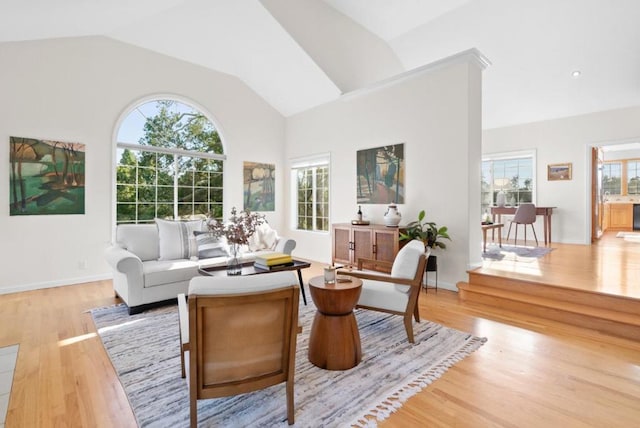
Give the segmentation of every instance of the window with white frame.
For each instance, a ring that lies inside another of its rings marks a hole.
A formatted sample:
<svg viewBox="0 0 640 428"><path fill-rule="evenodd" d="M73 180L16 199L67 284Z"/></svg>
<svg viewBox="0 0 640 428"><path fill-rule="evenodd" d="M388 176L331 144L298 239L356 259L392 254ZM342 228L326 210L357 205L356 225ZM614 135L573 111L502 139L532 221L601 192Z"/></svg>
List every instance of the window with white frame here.
<svg viewBox="0 0 640 428"><path fill-rule="evenodd" d="M481 198L482 212L488 212L491 205L495 205L498 193L504 191L506 203L513 206L528 202L534 202L535 188L535 151L524 151L522 152L500 153L483 156L482 165Z"/></svg>
<svg viewBox="0 0 640 428"><path fill-rule="evenodd" d="M640 160L628 160L627 163L627 193L630 195L640 195Z"/></svg>
<svg viewBox="0 0 640 428"><path fill-rule="evenodd" d="M329 231L329 204L330 188L329 184L330 162L330 155L326 154L293 160L291 164L291 182L295 184L292 187L292 204L293 210L292 217L295 223L293 227L298 230L317 231Z"/></svg>
<svg viewBox="0 0 640 428"><path fill-rule="evenodd" d="M602 168L602 181L601 183L603 192L608 195L622 195L622 162L618 161L616 162L611 162L603 163Z"/></svg>
<svg viewBox="0 0 640 428"><path fill-rule="evenodd" d="M154 100L143 104L132 110L122 123L118 135L116 167L116 223L138 223L153 222L155 218L187 218L199 215L210 215L216 218L222 218L223 162L225 158L219 134L213 124L199 111L183 103L172 100Z"/></svg>

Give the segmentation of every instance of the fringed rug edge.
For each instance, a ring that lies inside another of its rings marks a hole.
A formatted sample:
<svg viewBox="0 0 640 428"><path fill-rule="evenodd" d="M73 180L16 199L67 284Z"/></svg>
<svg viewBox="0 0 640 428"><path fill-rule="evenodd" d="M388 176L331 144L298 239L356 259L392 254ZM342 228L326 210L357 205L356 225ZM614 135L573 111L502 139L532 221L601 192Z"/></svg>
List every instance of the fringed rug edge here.
<svg viewBox="0 0 640 428"><path fill-rule="evenodd" d="M378 422L382 422L402 407L405 402L428 386L443 375L446 371L454 365L470 355L481 347L487 341L486 337L480 337L470 336L470 339L463 346L433 365L426 371L391 394L377 403L373 407L354 418L348 426L355 428L376 428Z"/></svg>

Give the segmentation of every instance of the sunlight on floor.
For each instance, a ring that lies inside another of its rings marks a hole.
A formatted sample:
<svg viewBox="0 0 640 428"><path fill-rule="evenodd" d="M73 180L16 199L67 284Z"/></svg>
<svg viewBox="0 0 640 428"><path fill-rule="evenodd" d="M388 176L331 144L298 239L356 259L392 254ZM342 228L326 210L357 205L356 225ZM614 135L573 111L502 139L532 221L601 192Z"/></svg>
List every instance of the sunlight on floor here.
<svg viewBox="0 0 640 428"><path fill-rule="evenodd" d="M104 328L99 329L99 333L101 333L121 328L132 325L145 320L147 318L141 318L139 319L126 322L120 324L107 327L102 327Z"/></svg>
<svg viewBox="0 0 640 428"><path fill-rule="evenodd" d="M59 341L57 346L61 347L69 345L80 342L81 341L92 338L97 336L97 334L95 333L88 333L88 334L77 336Z"/></svg>

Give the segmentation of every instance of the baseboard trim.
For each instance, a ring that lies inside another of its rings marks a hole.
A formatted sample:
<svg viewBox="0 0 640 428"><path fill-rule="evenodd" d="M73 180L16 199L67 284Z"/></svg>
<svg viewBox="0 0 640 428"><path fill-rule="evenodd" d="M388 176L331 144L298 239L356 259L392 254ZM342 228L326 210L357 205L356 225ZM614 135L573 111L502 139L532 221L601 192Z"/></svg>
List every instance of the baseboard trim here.
<svg viewBox="0 0 640 428"><path fill-rule="evenodd" d="M109 280L113 278L112 274L104 273L106 274L102 274L83 277L61 279L53 281L40 282L0 288L0 294L7 294L28 291L50 288L69 285L73 285L83 283L106 280Z"/></svg>

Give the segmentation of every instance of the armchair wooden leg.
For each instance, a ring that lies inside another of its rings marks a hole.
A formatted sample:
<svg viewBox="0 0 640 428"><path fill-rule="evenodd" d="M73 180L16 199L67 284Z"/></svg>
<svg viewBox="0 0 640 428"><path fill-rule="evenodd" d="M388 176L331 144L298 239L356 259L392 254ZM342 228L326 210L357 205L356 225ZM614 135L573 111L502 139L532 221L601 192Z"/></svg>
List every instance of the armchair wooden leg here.
<svg viewBox="0 0 640 428"><path fill-rule="evenodd" d="M415 343L414 338L412 324L411 314L407 314L404 318L404 323L409 343Z"/></svg>
<svg viewBox="0 0 640 428"><path fill-rule="evenodd" d="M294 384L292 380L286 382L287 414L287 420L289 425L293 425L295 421L294 420Z"/></svg>
<svg viewBox="0 0 640 428"><path fill-rule="evenodd" d="M194 397L190 397L190 427L193 428L197 428L197 401Z"/></svg>
<svg viewBox="0 0 640 428"><path fill-rule="evenodd" d="M184 351L184 350L181 344L180 354L181 360L181 377L184 379L186 376L185 366Z"/></svg>
<svg viewBox="0 0 640 428"><path fill-rule="evenodd" d="M419 308L419 304L418 306L417 302L414 308L414 318L416 322L420 322Z"/></svg>

